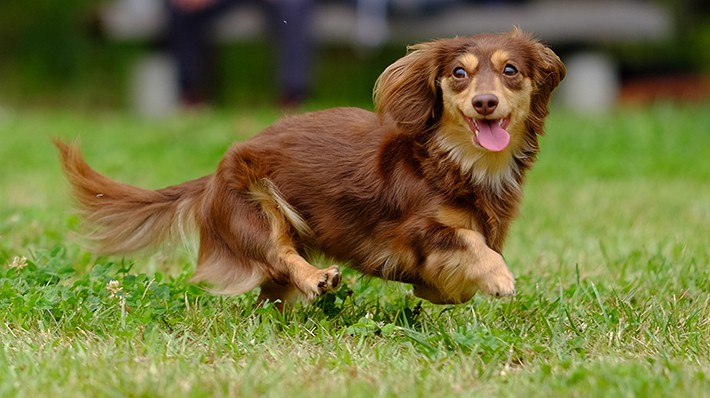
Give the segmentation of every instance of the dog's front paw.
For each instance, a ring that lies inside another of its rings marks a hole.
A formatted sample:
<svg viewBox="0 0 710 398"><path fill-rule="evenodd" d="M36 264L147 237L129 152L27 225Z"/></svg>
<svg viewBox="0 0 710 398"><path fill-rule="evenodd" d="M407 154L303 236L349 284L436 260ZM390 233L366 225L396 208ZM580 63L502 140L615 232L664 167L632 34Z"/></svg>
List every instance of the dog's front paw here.
<svg viewBox="0 0 710 398"><path fill-rule="evenodd" d="M515 280L511 272L507 269L500 270L492 274L487 275L486 277L479 282L479 288L485 293L497 297L510 296L515 294Z"/></svg>
<svg viewBox="0 0 710 398"><path fill-rule="evenodd" d="M492 296L497 297L510 296L515 294L515 280L513 275L509 270L501 256L496 256L488 261L487 262L485 269L476 279L476 283L480 291Z"/></svg>

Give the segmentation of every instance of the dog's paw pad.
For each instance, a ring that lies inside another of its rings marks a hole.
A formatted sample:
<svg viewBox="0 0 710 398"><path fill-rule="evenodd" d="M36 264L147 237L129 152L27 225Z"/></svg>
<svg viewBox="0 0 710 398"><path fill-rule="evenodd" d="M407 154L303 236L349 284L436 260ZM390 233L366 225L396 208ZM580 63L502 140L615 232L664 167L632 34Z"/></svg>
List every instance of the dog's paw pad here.
<svg viewBox="0 0 710 398"><path fill-rule="evenodd" d="M341 274L338 270L333 276L331 281L331 285L332 289L337 289L340 285L342 279Z"/></svg>
<svg viewBox="0 0 710 398"><path fill-rule="evenodd" d="M338 266L331 266L324 271L322 278L318 284L318 289L320 295L327 292L334 291L339 287L342 280L341 272Z"/></svg>

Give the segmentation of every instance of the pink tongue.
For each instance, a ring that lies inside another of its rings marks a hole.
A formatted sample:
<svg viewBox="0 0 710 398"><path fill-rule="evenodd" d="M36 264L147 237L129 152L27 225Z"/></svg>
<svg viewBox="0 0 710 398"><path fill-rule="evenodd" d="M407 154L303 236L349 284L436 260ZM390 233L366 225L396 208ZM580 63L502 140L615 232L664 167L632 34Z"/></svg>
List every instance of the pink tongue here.
<svg viewBox="0 0 710 398"><path fill-rule="evenodd" d="M499 125L497 120L478 120L477 125L479 133L477 137L480 145L488 150L496 152L501 151L507 147L510 141L510 136L508 132Z"/></svg>

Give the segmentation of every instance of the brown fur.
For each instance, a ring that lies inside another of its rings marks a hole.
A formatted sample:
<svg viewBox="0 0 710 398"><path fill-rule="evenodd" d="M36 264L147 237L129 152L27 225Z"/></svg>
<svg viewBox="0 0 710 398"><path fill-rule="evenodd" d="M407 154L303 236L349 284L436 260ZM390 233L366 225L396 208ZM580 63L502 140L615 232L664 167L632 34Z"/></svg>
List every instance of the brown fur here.
<svg viewBox="0 0 710 398"><path fill-rule="evenodd" d="M521 200L521 184L538 151L537 135L542 134L550 94L564 76L566 69L551 50L517 30L506 34L489 34L440 40L414 45L408 54L387 68L377 81L374 92L377 113L354 108L338 108L284 118L247 142L235 144L222 160L214 174L155 192L118 183L99 175L84 162L76 147L57 142L63 166L83 216L94 227L92 237L99 253L118 254L148 248L194 223L199 231L200 250L194 280L211 282L217 292L235 295L261 286L261 300L289 299L296 292L310 299L339 286L341 274L337 265L318 270L304 258L315 249L341 261L366 274L414 284L415 294L436 303L462 303L479 291L498 296L514 294L514 280L501 255L504 239ZM497 153L477 145L465 118L482 118L471 103L474 95L495 94L500 101L491 117L509 119L510 145ZM506 65L514 65L518 72L513 77L502 73ZM457 66L466 69L466 78L453 76Z"/></svg>

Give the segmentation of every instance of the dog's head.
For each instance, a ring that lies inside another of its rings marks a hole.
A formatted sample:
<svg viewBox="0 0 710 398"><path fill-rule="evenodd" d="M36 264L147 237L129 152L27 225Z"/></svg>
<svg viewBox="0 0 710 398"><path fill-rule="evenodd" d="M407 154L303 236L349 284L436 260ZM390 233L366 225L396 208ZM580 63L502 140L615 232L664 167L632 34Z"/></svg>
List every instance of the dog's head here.
<svg viewBox="0 0 710 398"><path fill-rule="evenodd" d="M522 147L529 137L543 132L543 118L547 115L547 104L551 93L565 75L565 67L554 52L520 30L516 29L506 34L487 34L432 41L411 46L408 54L387 68L378 79L374 91L375 105L380 116L392 118L400 128L413 133L424 133L436 131L440 134L450 135L449 141L468 146L471 151L498 152Z"/></svg>

